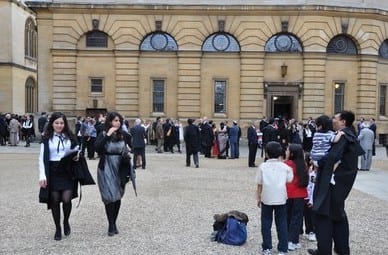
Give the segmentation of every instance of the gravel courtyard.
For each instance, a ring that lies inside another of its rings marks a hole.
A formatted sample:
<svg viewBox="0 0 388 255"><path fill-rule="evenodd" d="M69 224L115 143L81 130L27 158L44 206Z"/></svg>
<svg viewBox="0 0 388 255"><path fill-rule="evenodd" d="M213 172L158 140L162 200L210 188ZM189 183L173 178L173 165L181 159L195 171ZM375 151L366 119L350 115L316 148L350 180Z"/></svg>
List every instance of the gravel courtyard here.
<svg viewBox="0 0 388 255"><path fill-rule="evenodd" d="M153 152L153 146L149 146L147 157L147 170L137 170L138 197L135 197L132 187L128 185L123 199L118 221L119 234L112 237L107 237L107 222L104 209L97 186L83 186L82 191L82 201L77 209L78 199L73 200L73 210L70 219L72 234L58 242L53 240L54 226L51 215L44 204L38 204L38 144L34 144L31 148L18 147L14 149L0 148L0 220L1 224L0 239L0 254L155 254L259 254L261 241L259 218L259 210L255 204L255 186L253 181L256 169L248 168L246 154L239 159L231 160L206 159L200 156L200 168L185 167L185 154L169 153L157 154ZM350 237L352 254L362 255L373 254L388 254L388 245L386 238L388 227L388 200L381 200L353 188L347 203L351 233ZM235 247L211 242L209 238L212 231L213 217L214 213L223 213L231 210L239 210L248 214L250 220L248 224L248 240L243 246ZM307 248L314 248L316 244L301 237L302 249L288 254L307 254ZM96 175L97 160L88 160L89 167L95 178ZM273 226L273 243L275 250L277 242L275 231ZM386 160L378 166L387 169ZM384 176L388 182L388 171Z"/></svg>

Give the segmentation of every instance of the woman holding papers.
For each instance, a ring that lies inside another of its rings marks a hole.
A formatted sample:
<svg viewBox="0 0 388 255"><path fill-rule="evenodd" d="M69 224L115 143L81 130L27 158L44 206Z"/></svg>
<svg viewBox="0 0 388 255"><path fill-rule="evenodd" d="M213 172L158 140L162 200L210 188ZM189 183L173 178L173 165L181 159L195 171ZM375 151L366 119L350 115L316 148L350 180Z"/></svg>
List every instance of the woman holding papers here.
<svg viewBox="0 0 388 255"><path fill-rule="evenodd" d="M41 186L39 197L40 202L45 203L52 212L52 214L56 229L54 239L58 241L62 239L62 233L60 219L60 203L62 202L63 215L64 217L63 221L64 235L69 236L71 231L69 221L72 208L71 200L78 196L77 191L77 183L71 176L59 163L62 158L72 152L78 149L77 140L69 128L66 116L62 113L58 112L54 112L51 116L46 130L42 139L39 158L39 185Z"/></svg>

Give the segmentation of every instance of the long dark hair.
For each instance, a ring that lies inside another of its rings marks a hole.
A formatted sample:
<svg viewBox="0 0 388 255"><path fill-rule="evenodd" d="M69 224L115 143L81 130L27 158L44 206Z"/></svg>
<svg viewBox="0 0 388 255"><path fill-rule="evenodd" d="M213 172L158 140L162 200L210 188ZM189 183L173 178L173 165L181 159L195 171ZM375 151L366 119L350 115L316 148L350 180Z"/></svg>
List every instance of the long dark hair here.
<svg viewBox="0 0 388 255"><path fill-rule="evenodd" d="M54 135L54 133L53 122L57 119L62 118L64 122L64 127L62 131L63 134L67 137L72 140L75 140L75 137L72 131L70 130L66 116L63 113L59 112L55 112L51 114L46 130L44 132L44 136L49 139L50 138Z"/></svg>
<svg viewBox="0 0 388 255"><path fill-rule="evenodd" d="M288 148L289 150L289 160L291 160L295 163L296 167L296 174L298 178L298 185L301 187L307 187L309 178L304 156L303 147L299 144L289 144Z"/></svg>
<svg viewBox="0 0 388 255"><path fill-rule="evenodd" d="M123 140L125 136L124 137L124 132L122 128L124 121L123 117L117 112L109 112L106 117L105 124L105 132L108 132L109 130L112 126L112 121L117 117L118 117L120 122L120 126L116 133L117 138Z"/></svg>

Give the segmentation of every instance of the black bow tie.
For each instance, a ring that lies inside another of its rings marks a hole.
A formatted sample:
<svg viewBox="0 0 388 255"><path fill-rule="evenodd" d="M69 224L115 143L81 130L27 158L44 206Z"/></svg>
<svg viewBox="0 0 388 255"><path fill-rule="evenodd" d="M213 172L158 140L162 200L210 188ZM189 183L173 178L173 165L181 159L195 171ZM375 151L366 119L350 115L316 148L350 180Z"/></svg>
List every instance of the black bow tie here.
<svg viewBox="0 0 388 255"><path fill-rule="evenodd" d="M59 149L61 143L62 145L63 150L64 148L64 144L63 140L64 142L64 137L61 135L54 135L57 136L59 139L57 147L57 152L59 155Z"/></svg>

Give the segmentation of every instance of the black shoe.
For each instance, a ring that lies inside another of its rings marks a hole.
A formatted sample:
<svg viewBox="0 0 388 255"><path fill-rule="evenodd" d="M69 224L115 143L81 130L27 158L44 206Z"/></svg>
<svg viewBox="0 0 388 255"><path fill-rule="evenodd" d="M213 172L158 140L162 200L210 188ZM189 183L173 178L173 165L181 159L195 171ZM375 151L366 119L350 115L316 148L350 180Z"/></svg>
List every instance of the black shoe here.
<svg viewBox="0 0 388 255"><path fill-rule="evenodd" d="M198 168L199 168L199 164L196 164L195 167Z"/></svg>
<svg viewBox="0 0 388 255"><path fill-rule="evenodd" d="M54 236L54 240L59 241L62 239L61 229L59 229L61 228L57 229Z"/></svg>
<svg viewBox="0 0 388 255"><path fill-rule="evenodd" d="M71 232L71 229L69 223L64 223L64 234L65 236L69 236Z"/></svg>
<svg viewBox="0 0 388 255"><path fill-rule="evenodd" d="M108 236L114 236L115 234L114 226L109 226L108 229Z"/></svg>
<svg viewBox="0 0 388 255"><path fill-rule="evenodd" d="M313 255L319 255L318 250L316 249L309 249L307 250L308 254Z"/></svg>
<svg viewBox="0 0 388 255"><path fill-rule="evenodd" d="M113 227L113 230L114 234L119 234L119 232L117 228L116 223Z"/></svg>
<svg viewBox="0 0 388 255"><path fill-rule="evenodd" d="M249 165L249 167L257 167L257 165Z"/></svg>

